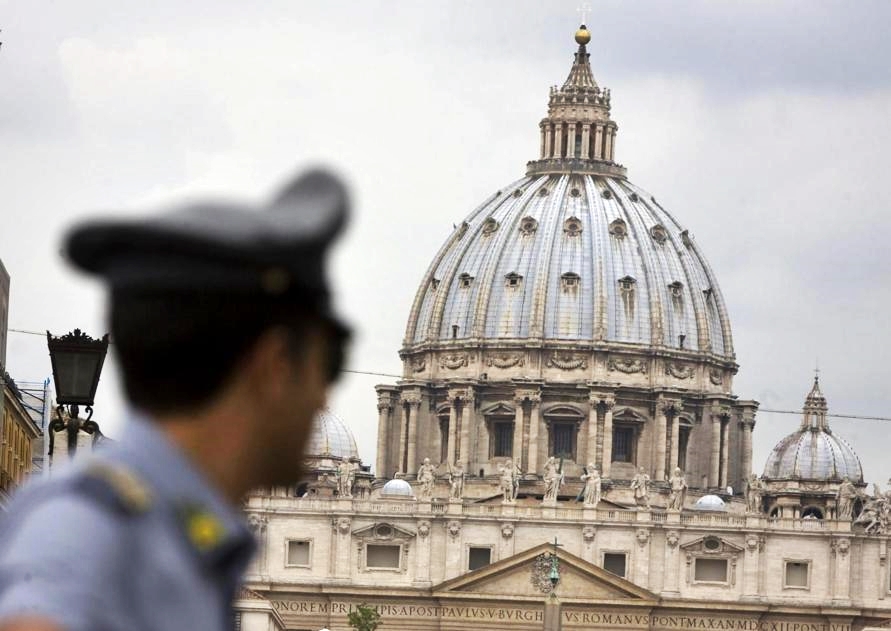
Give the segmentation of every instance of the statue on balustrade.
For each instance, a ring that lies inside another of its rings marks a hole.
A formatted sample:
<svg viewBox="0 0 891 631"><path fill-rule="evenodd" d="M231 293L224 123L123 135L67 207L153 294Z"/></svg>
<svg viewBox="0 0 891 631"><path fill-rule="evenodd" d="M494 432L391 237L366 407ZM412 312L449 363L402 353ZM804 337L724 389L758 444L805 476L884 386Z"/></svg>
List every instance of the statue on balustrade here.
<svg viewBox="0 0 891 631"><path fill-rule="evenodd" d="M463 493L465 477L465 473L464 468L460 460L457 460L454 466L450 466L449 469L448 478L450 486L450 498L459 500L463 498Z"/></svg>
<svg viewBox="0 0 891 631"><path fill-rule="evenodd" d="M336 466L337 486L338 496L344 498L351 498L353 485L355 480L355 473L357 466L348 460L344 459Z"/></svg>
<svg viewBox="0 0 891 631"><path fill-rule="evenodd" d="M874 534L884 535L891 534L891 498L891 487L887 493L882 492L878 484L874 484L874 496L870 497L864 493L860 498L864 503L863 509L854 521L855 525L863 526L865 535Z"/></svg>
<svg viewBox="0 0 891 631"><path fill-rule="evenodd" d="M498 468L499 474L499 487L503 494L503 501L510 503L514 502L517 496L521 472L519 468L511 459L507 459L503 464L499 464Z"/></svg>
<svg viewBox="0 0 891 631"><path fill-rule="evenodd" d="M544 469L544 479L545 485L544 502L556 502L559 491L564 481L564 474L562 470L562 457L558 465L556 457L550 457L545 464Z"/></svg>
<svg viewBox="0 0 891 631"><path fill-rule="evenodd" d="M583 491L584 503L584 507L596 507L599 503L601 499L602 487L602 481L598 470L593 463L589 463L580 479L585 483Z"/></svg>
<svg viewBox="0 0 891 631"><path fill-rule="evenodd" d="M853 518L854 503L858 494L856 488L846 475L839 487L836 498L837 502L837 519L849 521Z"/></svg>
<svg viewBox="0 0 891 631"><path fill-rule="evenodd" d="M668 507L671 510L679 511L683 509L688 486L680 468L676 467L672 475L669 480L670 488L669 504Z"/></svg>
<svg viewBox="0 0 891 631"><path fill-rule="evenodd" d="M648 510L650 507L650 478L647 474L645 468L641 466L631 482L631 488L633 492L634 499L637 506L645 506Z"/></svg>
<svg viewBox="0 0 891 631"><path fill-rule="evenodd" d="M747 512L755 514L762 514L763 508L764 482L754 473L752 473L747 483L746 494L746 506Z"/></svg>
<svg viewBox="0 0 891 631"><path fill-rule="evenodd" d="M435 466L431 464L429 458L425 458L421 466L418 471L417 479L420 484L420 499L428 499L432 498L435 482Z"/></svg>

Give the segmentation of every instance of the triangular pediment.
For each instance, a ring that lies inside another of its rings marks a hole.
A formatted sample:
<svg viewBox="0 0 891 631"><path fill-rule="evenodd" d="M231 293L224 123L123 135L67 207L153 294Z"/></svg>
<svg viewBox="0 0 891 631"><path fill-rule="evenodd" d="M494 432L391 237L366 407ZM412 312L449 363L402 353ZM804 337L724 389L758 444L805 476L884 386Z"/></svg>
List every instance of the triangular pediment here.
<svg viewBox="0 0 891 631"><path fill-rule="evenodd" d="M545 579L553 550L552 544L545 543L508 558L442 583L433 590L439 597L458 596L465 593L492 596L528 597L541 600L549 590ZM563 599L580 598L605 601L628 600L643 602L659 600L655 594L582 559L562 549L558 549L557 554L560 579L556 589L557 596Z"/></svg>
<svg viewBox="0 0 891 631"><path fill-rule="evenodd" d="M391 541L404 541L415 537L416 533L399 527L387 522L377 522L373 524L353 531L352 535L356 538L364 540L371 540L384 542Z"/></svg>
<svg viewBox="0 0 891 631"><path fill-rule="evenodd" d="M720 537L711 535L702 537L683 544L679 547L685 551L691 553L720 554L738 554L744 551L742 547Z"/></svg>

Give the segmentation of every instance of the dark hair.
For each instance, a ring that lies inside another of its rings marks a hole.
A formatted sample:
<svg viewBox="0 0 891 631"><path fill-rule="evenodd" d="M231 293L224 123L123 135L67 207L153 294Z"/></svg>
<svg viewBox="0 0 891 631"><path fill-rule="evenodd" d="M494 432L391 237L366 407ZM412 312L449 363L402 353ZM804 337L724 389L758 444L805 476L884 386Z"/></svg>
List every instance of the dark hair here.
<svg viewBox="0 0 891 631"><path fill-rule="evenodd" d="M134 406L150 413L159 414L194 410L209 402L235 371L238 363L262 334L270 328L280 326L290 333L295 354L299 354L302 341L314 325L323 327L327 321L311 298L271 298L260 295L235 295L227 293L113 291L110 304L110 322L114 346L120 363L126 396ZM345 339L334 337L335 347Z"/></svg>

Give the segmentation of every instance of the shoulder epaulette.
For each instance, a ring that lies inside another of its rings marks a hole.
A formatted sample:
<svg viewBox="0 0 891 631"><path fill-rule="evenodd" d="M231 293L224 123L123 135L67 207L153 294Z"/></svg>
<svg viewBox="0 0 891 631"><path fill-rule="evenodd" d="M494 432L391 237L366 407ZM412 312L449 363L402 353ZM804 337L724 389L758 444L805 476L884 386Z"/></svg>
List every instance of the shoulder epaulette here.
<svg viewBox="0 0 891 631"><path fill-rule="evenodd" d="M82 473L74 483L76 489L93 499L129 515L144 513L151 507L153 500L151 489L140 477L124 465L115 463L96 462L88 465Z"/></svg>

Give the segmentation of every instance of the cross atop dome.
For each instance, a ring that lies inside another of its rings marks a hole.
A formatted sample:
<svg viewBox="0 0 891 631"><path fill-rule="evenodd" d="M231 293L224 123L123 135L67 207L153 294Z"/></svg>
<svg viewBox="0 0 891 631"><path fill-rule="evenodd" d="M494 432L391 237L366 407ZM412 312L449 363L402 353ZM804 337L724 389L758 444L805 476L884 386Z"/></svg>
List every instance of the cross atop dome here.
<svg viewBox="0 0 891 631"><path fill-rule="evenodd" d="M561 87L552 87L550 92L547 117L539 123L541 140L540 159L527 164L527 175L536 175L552 173L586 173L625 177L625 168L615 162L615 140L618 127L610 117L610 93L608 89L601 89L594 78L587 47L593 37L583 22L575 33L574 38L578 46L568 77Z"/></svg>

